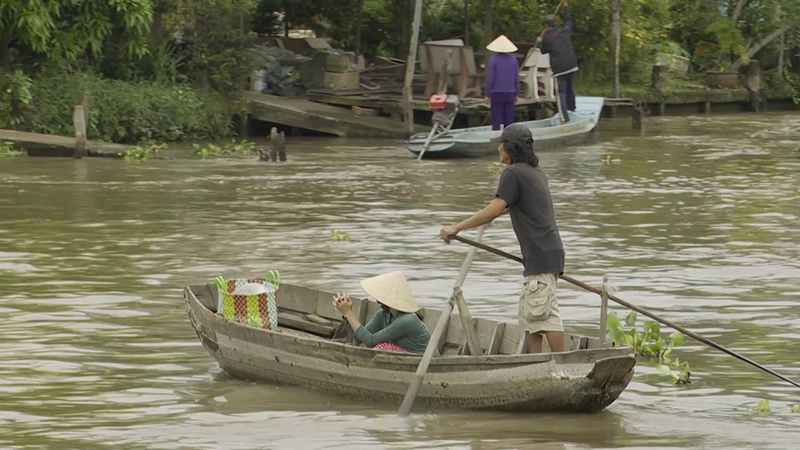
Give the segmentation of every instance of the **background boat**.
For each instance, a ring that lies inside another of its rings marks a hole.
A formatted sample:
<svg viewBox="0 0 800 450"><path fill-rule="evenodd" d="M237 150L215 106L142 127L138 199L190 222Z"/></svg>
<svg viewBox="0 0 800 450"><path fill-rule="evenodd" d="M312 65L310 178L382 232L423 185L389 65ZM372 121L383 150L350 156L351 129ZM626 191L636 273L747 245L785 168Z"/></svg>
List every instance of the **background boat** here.
<svg viewBox="0 0 800 450"><path fill-rule="evenodd" d="M562 125L559 113L551 118L533 121L519 122L531 129L534 139L534 149L554 148L578 144L585 140L598 123L605 99L601 97L576 97L576 112L570 114L570 122ZM481 157L497 153L497 144L490 140L500 136L501 130L492 130L491 126L484 126L452 130L434 137L425 153L425 158ZM429 133L417 133L404 142L408 150L417 155L421 152L424 146Z"/></svg>

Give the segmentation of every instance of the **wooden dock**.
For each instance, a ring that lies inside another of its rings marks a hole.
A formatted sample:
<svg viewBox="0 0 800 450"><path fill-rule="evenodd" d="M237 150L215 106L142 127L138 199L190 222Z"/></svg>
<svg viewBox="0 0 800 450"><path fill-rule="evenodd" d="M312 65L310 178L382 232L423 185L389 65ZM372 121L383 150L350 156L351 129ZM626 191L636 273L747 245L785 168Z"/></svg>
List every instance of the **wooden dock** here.
<svg viewBox="0 0 800 450"><path fill-rule="evenodd" d="M402 116L402 98L397 92L344 92L338 93L322 90L313 90L306 93L306 97L313 102L344 107L356 106L379 110L383 113L398 117ZM476 126L482 123L488 123L490 108L489 104L482 98L460 98L459 119L456 127ZM556 110L555 102L526 99L521 99L516 105L517 116L523 120L532 120L544 117L544 108L547 107L554 111ZM431 114L428 97L414 96L413 103L415 114L415 122L429 128Z"/></svg>
<svg viewBox="0 0 800 450"><path fill-rule="evenodd" d="M77 140L73 137L42 134L0 129L0 141L13 143L15 148L27 150L29 156L36 157L42 156L49 157L73 157ZM132 146L96 141L87 141L86 146L88 156L99 157L121 157L123 152Z"/></svg>
<svg viewBox="0 0 800 450"><path fill-rule="evenodd" d="M266 122L319 132L341 137L380 138L405 138L405 132L399 121L389 118L377 116L358 115L349 109L311 101L304 99L287 98L247 91L242 94L244 100L249 104L249 118ZM420 127L419 132L427 131L424 127Z"/></svg>

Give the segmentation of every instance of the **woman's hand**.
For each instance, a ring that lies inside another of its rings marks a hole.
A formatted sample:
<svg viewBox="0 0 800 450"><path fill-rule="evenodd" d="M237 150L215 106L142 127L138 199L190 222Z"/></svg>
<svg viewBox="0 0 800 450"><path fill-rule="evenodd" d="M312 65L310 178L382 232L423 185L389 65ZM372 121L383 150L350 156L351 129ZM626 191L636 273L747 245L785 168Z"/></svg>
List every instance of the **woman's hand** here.
<svg viewBox="0 0 800 450"><path fill-rule="evenodd" d="M333 302L333 306L345 316L352 312L352 301L348 295L344 293L335 295Z"/></svg>

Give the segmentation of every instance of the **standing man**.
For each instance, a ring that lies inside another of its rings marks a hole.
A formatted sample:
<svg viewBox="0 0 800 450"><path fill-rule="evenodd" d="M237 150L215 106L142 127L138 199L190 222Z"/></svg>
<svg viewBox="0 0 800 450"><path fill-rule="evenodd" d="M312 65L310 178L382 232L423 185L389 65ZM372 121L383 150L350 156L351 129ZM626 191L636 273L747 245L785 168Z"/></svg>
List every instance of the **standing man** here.
<svg viewBox="0 0 800 450"><path fill-rule="evenodd" d="M557 81L558 95L558 103L562 124L569 121L569 111L575 112L576 104L573 83L574 73L578 71L578 66L571 38L571 33L574 28L574 24L567 0L563 0L564 24L563 28L556 26L556 17L552 15L546 15L544 36L537 39L543 54L550 54L550 61L552 70Z"/></svg>
<svg viewBox="0 0 800 450"><path fill-rule="evenodd" d="M515 104L520 85L519 68L516 58L511 54L519 49L505 35L501 35L486 46L489 51L493 53L488 62L486 79L485 96L486 100L490 102L490 111L492 122L492 129L497 130L515 122Z"/></svg>
<svg viewBox="0 0 800 450"><path fill-rule="evenodd" d="M519 324L525 329L528 353L542 352L543 334L547 339L552 352L565 351L563 327L556 298L556 285L559 275L563 273L565 254L555 219L547 178L533 150L533 139L530 129L520 124L513 124L503 130L498 148L501 162L509 166L502 173L494 199L480 211L458 224L440 229L440 237L446 241L461 231L487 224L508 210L522 252L525 278L519 305Z"/></svg>

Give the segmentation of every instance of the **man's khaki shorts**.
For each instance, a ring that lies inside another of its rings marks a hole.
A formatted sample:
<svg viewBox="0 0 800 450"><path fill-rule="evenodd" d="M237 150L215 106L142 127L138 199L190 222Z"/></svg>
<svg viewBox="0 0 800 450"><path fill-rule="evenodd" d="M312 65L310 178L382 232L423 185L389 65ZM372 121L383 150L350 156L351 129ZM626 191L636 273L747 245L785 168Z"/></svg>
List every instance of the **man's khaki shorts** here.
<svg viewBox="0 0 800 450"><path fill-rule="evenodd" d="M557 274L537 274L526 276L519 304L519 324L526 331L533 333L541 333L547 331L564 331L556 297Z"/></svg>

